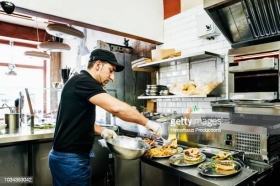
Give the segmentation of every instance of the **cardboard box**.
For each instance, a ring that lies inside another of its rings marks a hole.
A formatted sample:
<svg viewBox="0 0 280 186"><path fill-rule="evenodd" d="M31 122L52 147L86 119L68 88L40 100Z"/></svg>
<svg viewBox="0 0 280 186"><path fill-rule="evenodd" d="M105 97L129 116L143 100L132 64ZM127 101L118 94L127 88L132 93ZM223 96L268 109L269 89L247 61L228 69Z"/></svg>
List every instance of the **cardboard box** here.
<svg viewBox="0 0 280 186"><path fill-rule="evenodd" d="M165 57L174 53L175 53L175 49L173 48L169 49L155 49L151 51L152 61L156 61L161 60Z"/></svg>
<svg viewBox="0 0 280 186"><path fill-rule="evenodd" d="M156 112L156 102L151 100L148 100L147 103L146 111L149 112Z"/></svg>

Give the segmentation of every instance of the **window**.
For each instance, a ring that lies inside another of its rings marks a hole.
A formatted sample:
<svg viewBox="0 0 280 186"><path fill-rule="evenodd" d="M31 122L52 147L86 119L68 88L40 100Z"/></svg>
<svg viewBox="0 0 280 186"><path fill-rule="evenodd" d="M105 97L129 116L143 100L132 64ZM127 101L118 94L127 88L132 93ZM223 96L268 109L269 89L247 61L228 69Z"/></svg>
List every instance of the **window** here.
<svg viewBox="0 0 280 186"><path fill-rule="evenodd" d="M44 112L46 112L47 108L46 102L46 94L43 88L46 88L46 71L49 61L39 58L32 58L24 56L24 52L32 49L24 47L15 46L11 46L3 44L0 44L0 107L5 103L10 106L14 106L15 99L19 97L20 91L24 91L24 88L29 88L29 91L32 103L33 110ZM8 64L11 63L15 65L15 67L13 70L18 74L15 76L7 76L6 73L9 72ZM23 111L29 112L29 107L25 106ZM25 105L27 105L27 101L25 101Z"/></svg>

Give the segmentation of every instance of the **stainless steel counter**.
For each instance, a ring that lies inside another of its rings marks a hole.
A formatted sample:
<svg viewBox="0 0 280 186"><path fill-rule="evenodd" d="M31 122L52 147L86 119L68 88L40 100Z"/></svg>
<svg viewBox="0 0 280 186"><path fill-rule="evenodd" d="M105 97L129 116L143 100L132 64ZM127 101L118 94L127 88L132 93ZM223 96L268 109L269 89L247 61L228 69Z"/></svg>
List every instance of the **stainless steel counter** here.
<svg viewBox="0 0 280 186"><path fill-rule="evenodd" d="M15 130L4 129L0 131L0 144L18 142L34 140L51 139L52 139L54 134L54 128L52 129L34 129L34 132L32 133L29 126L21 126L19 129Z"/></svg>
<svg viewBox="0 0 280 186"><path fill-rule="evenodd" d="M176 176L199 185L216 186L225 186L246 185L251 185L256 178L257 180L258 172L250 169L243 168L241 172L235 175L224 177L207 177L202 175L198 173L197 168L197 166L182 167L178 167L170 165L168 159L169 158L151 158L147 156L144 156L139 159L143 162L160 169ZM209 162L209 159L205 160Z"/></svg>

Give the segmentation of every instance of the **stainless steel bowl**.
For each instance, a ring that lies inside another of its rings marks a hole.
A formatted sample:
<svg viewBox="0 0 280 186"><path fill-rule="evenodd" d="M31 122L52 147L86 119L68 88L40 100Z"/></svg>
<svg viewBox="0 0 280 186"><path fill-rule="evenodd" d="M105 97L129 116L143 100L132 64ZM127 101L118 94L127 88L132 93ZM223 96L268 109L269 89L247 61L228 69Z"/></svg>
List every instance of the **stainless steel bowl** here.
<svg viewBox="0 0 280 186"><path fill-rule="evenodd" d="M143 141L138 139L125 136L117 136L115 139L109 138L105 140L108 148L114 156L115 156L122 159L131 160L137 159L144 155L151 147L149 144Z"/></svg>

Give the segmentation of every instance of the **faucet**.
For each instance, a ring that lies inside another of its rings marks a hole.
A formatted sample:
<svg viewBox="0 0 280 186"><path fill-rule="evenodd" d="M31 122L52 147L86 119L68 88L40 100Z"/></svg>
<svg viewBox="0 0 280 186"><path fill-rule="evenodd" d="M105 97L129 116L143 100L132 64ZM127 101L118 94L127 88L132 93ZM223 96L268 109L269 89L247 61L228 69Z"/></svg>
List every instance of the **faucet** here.
<svg viewBox="0 0 280 186"><path fill-rule="evenodd" d="M1 105L3 106L1 107L7 106L7 108L9 108L11 114L13 112L11 107L10 107L5 103Z"/></svg>

